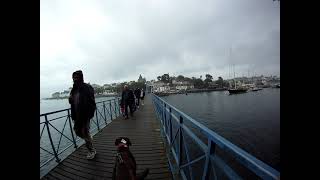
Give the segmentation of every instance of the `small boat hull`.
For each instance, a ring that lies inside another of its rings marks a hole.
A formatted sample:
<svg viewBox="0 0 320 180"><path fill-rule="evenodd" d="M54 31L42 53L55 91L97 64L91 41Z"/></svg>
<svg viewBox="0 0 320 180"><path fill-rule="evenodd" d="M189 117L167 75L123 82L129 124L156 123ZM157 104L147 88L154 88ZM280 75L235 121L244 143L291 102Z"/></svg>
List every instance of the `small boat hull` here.
<svg viewBox="0 0 320 180"><path fill-rule="evenodd" d="M230 89L228 90L230 94L234 94L245 93L247 92L247 89Z"/></svg>

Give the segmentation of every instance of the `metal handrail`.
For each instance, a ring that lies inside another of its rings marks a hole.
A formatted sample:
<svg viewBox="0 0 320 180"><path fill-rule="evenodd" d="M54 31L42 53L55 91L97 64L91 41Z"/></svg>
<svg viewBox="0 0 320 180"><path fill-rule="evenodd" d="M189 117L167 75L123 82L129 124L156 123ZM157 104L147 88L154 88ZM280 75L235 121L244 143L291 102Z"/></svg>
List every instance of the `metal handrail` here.
<svg viewBox="0 0 320 180"><path fill-rule="evenodd" d="M72 146L76 149L78 148L77 142L82 140L76 136L72 127L73 122L71 118L71 107L66 109L61 110L40 114L40 118L44 116L44 121L40 122L40 149L48 153L52 157L50 157L42 163L40 161L40 169L45 166L54 159L59 163L61 160L61 154ZM95 116L91 119L91 123L96 125L96 127L90 129L90 133L94 133L97 128L98 132L104 127L108 125L107 119L112 120L120 115L119 98L120 97L116 97L116 98L108 100L102 101L96 103L97 108L95 114ZM52 147L42 147L45 145L41 143L41 139L44 138L44 132L45 128L47 130L47 134L50 144L45 144ZM61 121L62 119L64 123L61 130L53 125L52 122L57 121ZM63 137L67 140L65 146L67 147L60 149L61 142ZM68 114L49 119L49 115L57 115L64 112ZM54 143L52 135L54 131L58 135L54 137L59 139L58 143ZM100 110L99 107L102 107L103 110ZM106 115L106 109L109 112ZM68 138L68 134L72 136ZM69 124L68 128L65 127Z"/></svg>
<svg viewBox="0 0 320 180"><path fill-rule="evenodd" d="M161 124L161 131L168 145L168 148L175 162L171 162L169 156L169 166L174 175L177 171L183 179L199 179L199 177L194 177L194 172L192 165L201 160L205 159L204 166L201 179L207 179L211 169L214 173L214 179L217 179L215 171L217 170L214 164L230 179L242 179L223 159L216 154L216 147L219 147L223 151L234 157L236 161L240 163L245 167L256 175L263 179L279 179L281 173L238 147L189 116L168 103L161 98L153 94L152 97L157 117ZM186 135L199 145L200 149L204 154L191 160L190 157L190 153L185 141ZM205 137L207 141L207 144L201 141L199 137L191 130L189 126L183 122L187 121ZM187 163L182 164L183 158L182 156L184 148ZM173 122L178 123L176 132L173 132ZM176 163L176 168L172 165ZM176 140L178 144L175 144Z"/></svg>

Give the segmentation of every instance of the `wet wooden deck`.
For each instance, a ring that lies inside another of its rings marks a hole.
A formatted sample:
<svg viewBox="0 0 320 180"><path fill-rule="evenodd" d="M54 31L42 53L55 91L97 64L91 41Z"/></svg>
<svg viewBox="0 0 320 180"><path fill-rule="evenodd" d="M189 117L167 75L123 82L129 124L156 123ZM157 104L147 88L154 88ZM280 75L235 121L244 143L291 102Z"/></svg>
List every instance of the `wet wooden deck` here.
<svg viewBox="0 0 320 180"><path fill-rule="evenodd" d="M142 171L146 168L151 169L146 179L172 179L165 150L164 143L160 135L159 127L159 123L156 119L156 117L150 95L145 96L145 105L140 107L134 114L134 117L126 120L120 117L115 120L107 126L100 132L96 134L93 138L94 145L97 151L96 157L92 160L86 160L86 147L83 145L65 159L57 166L41 179L46 179L63 180L67 179L86 180L94 180L111 179L114 163L114 158L116 151L114 144L115 139L120 136L125 136L130 138L132 145L130 148L137 162L137 173Z"/></svg>

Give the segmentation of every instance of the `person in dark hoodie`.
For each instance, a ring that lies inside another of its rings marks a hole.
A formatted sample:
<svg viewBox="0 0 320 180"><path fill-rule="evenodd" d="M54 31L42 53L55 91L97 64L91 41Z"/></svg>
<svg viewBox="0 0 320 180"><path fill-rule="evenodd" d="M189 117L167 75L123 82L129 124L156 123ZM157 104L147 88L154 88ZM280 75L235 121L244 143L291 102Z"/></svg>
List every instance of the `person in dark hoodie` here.
<svg viewBox="0 0 320 180"><path fill-rule="evenodd" d="M134 110L135 100L133 91L130 89L129 89L127 85L125 85L123 90L122 95L121 102L124 107L125 115L125 119L126 119L130 118L128 116L128 106L130 110L130 115L133 116Z"/></svg>
<svg viewBox="0 0 320 180"><path fill-rule="evenodd" d="M141 93L141 91L138 87L137 90L136 88L134 92L136 99L136 105L139 110L140 99Z"/></svg>
<svg viewBox="0 0 320 180"><path fill-rule="evenodd" d="M95 109L96 111L96 106L94 94L94 90L90 84L84 83L83 75L81 70L80 70L73 73L72 75L73 83L74 81L73 87L70 93L69 102L71 106L71 116L74 123L74 128L76 135L85 140L85 144L88 150L87 159L92 159L96 156L96 151L94 147L93 148L92 138L89 131L90 129L90 120L94 115Z"/></svg>
<svg viewBox="0 0 320 180"><path fill-rule="evenodd" d="M141 98L141 104L144 105L144 102L145 92L142 88L141 91L140 100Z"/></svg>

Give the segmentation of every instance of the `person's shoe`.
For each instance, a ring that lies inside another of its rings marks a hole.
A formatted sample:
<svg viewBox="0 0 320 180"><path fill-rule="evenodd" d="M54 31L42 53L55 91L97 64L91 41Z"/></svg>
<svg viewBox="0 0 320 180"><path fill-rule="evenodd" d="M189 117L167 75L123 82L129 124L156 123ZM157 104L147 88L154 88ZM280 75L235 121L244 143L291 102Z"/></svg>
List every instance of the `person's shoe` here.
<svg viewBox="0 0 320 180"><path fill-rule="evenodd" d="M94 158L96 154L96 150L94 149L93 151L89 151L86 157L88 158L86 159L94 159Z"/></svg>

